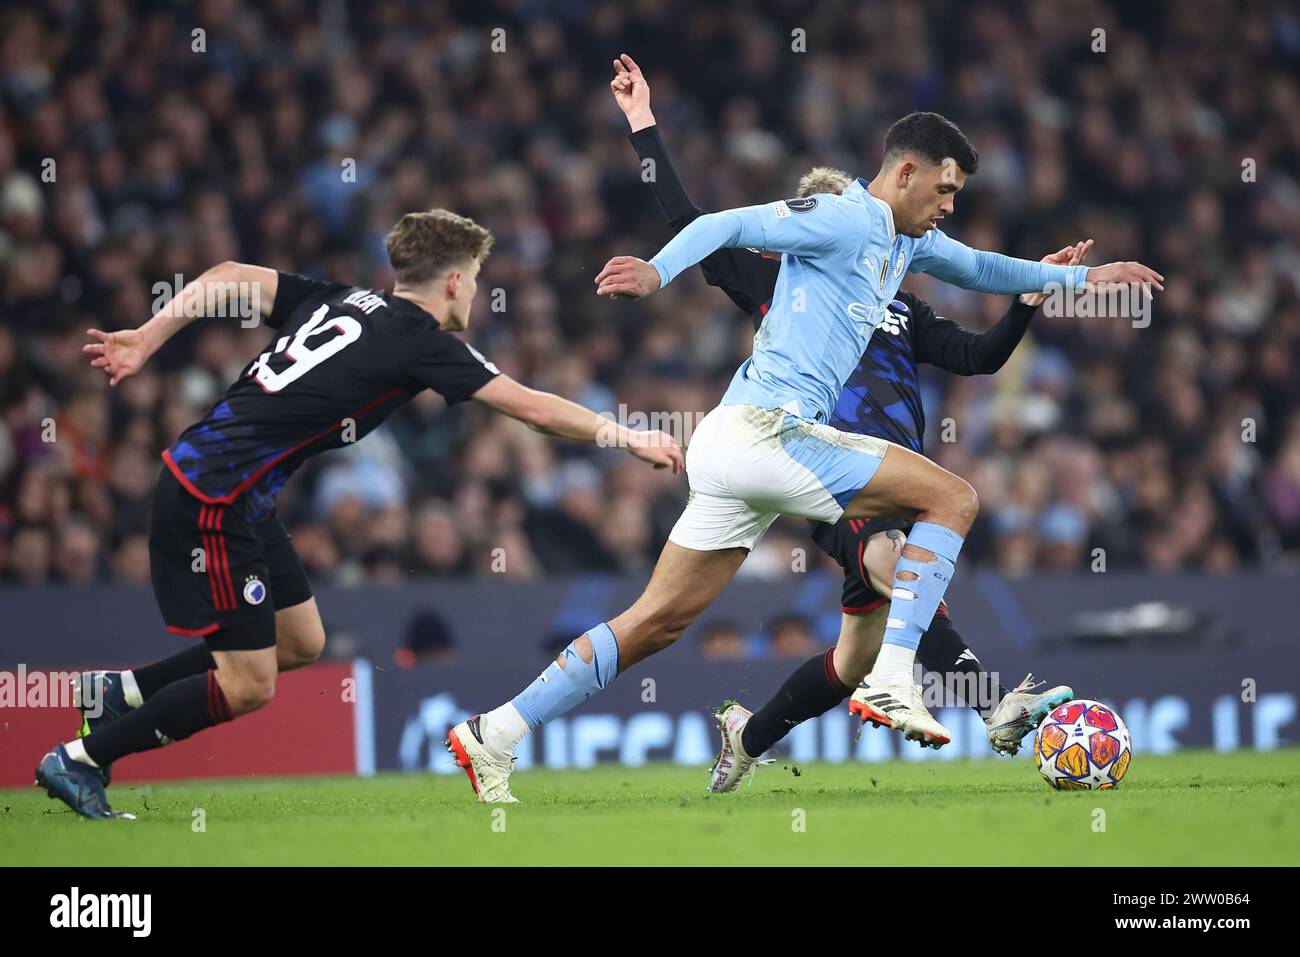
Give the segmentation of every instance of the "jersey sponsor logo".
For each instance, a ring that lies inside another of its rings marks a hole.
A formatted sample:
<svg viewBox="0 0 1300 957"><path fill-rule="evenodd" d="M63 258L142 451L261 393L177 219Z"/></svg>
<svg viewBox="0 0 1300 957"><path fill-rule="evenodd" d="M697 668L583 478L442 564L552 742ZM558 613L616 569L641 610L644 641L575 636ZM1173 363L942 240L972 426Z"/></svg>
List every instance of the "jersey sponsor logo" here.
<svg viewBox="0 0 1300 957"><path fill-rule="evenodd" d="M323 305L291 336L281 336L273 349L262 354L250 367L245 376L254 379L266 393L277 393L300 378L315 367L338 353L359 339L362 333L362 325L354 318L343 315L329 318L329 305ZM307 340L330 329L335 330L340 334L314 345L309 345ZM291 363L285 368L277 372L271 368L271 359L282 353Z"/></svg>
<svg viewBox="0 0 1300 957"><path fill-rule="evenodd" d="M787 218L790 214L790 210L786 201L776 201L772 207L777 218Z"/></svg>
<svg viewBox="0 0 1300 957"><path fill-rule="evenodd" d="M878 328L883 331L895 335L907 331L909 319L909 311L904 303L894 299L888 306Z"/></svg>
<svg viewBox="0 0 1300 957"><path fill-rule="evenodd" d="M785 204L791 212L801 213L810 211L817 206L817 200L812 197L803 197L794 199L786 200Z"/></svg>
<svg viewBox="0 0 1300 957"><path fill-rule="evenodd" d="M263 582L256 576L249 576L246 580L243 589L243 596L246 603L256 606L261 604L267 596L267 589Z"/></svg>
<svg viewBox="0 0 1300 957"><path fill-rule="evenodd" d="M849 303L846 309L847 314L857 322L866 323L876 326L883 321L886 311L885 306L859 302Z"/></svg>

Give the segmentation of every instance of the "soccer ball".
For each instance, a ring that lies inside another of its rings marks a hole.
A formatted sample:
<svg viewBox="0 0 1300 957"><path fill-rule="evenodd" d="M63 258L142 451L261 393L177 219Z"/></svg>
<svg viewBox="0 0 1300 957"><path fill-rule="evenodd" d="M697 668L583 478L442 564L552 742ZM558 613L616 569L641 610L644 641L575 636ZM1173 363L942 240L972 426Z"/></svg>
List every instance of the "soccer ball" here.
<svg viewBox="0 0 1300 957"><path fill-rule="evenodd" d="M1128 730L1116 710L1092 700L1076 699L1059 706L1046 717L1038 729L1034 741L1034 758L1040 772L1049 785L1058 790L1113 790L1128 772L1132 754L1131 738Z"/></svg>

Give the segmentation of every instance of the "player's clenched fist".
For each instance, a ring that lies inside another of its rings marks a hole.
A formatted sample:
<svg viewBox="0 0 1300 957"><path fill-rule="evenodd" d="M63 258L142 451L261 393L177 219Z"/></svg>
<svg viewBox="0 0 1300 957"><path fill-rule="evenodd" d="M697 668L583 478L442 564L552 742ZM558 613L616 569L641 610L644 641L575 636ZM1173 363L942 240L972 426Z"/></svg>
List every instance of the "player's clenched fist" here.
<svg viewBox="0 0 1300 957"><path fill-rule="evenodd" d="M611 259L595 278L597 295L638 299L645 297L660 288L660 279L658 271L646 261L633 257L619 256Z"/></svg>
<svg viewBox="0 0 1300 957"><path fill-rule="evenodd" d="M659 430L640 431L629 430L627 437L628 448L632 455L653 465L656 469L671 468L673 474L679 474L684 468L684 457L681 449L670 435Z"/></svg>

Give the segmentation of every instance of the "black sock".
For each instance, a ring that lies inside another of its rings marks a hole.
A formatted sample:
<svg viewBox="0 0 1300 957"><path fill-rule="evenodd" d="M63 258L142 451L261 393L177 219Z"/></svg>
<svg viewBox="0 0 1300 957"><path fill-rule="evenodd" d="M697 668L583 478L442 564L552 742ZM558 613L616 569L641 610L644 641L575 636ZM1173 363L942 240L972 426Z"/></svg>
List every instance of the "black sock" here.
<svg viewBox="0 0 1300 957"><path fill-rule="evenodd" d="M214 670L202 675L192 675L169 684L140 706L103 728L82 739L86 752L97 765L103 767L127 755L160 747L165 744L184 739L199 731L233 717L225 697L216 681Z"/></svg>
<svg viewBox="0 0 1300 957"><path fill-rule="evenodd" d="M917 653L917 659L926 671L935 673L943 677L945 687L952 690L983 717L988 717L1007 693L994 675L984 671L982 665L954 627L949 617L941 612L933 618L930 628L923 634Z"/></svg>
<svg viewBox="0 0 1300 957"><path fill-rule="evenodd" d="M840 681L833 665L833 648L809 659L793 671L775 695L752 716L743 730L741 744L745 752L752 757L758 757L782 739L797 724L823 714L845 700L853 690Z"/></svg>
<svg viewBox="0 0 1300 957"><path fill-rule="evenodd" d="M140 668L131 670L143 700L147 701L162 688L181 679L216 669L216 663L206 642L201 641L196 644L168 658Z"/></svg>

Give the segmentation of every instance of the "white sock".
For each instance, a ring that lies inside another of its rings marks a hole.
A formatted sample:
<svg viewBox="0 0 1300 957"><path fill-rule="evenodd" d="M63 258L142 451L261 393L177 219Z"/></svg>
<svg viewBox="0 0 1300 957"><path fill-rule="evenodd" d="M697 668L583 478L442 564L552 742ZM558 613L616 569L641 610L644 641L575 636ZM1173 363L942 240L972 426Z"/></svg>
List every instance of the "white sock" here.
<svg viewBox="0 0 1300 957"><path fill-rule="evenodd" d="M881 681L911 683L914 679L913 671L916 653L914 649L891 643L885 641L882 645L871 674L874 679Z"/></svg>
<svg viewBox="0 0 1300 957"><path fill-rule="evenodd" d="M120 672L119 678L125 698L129 706L134 709L140 707L143 703L143 698L137 684L132 671L127 670Z"/></svg>
<svg viewBox="0 0 1300 957"><path fill-rule="evenodd" d="M511 701L481 716L480 729L486 746L504 756L513 755L516 746L529 732L529 727Z"/></svg>
<svg viewBox="0 0 1300 957"><path fill-rule="evenodd" d="M99 767L85 751L84 745L81 739L75 739L64 745L66 751L72 759L88 765L92 767Z"/></svg>

